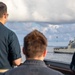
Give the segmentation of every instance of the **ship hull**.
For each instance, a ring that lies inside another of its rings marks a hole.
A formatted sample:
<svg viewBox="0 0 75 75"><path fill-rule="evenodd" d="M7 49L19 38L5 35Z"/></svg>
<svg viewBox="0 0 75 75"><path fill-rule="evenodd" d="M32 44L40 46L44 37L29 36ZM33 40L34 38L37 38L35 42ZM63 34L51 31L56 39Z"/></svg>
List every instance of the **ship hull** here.
<svg viewBox="0 0 75 75"><path fill-rule="evenodd" d="M62 53L73 54L75 51L75 49L56 49L55 48L54 53Z"/></svg>

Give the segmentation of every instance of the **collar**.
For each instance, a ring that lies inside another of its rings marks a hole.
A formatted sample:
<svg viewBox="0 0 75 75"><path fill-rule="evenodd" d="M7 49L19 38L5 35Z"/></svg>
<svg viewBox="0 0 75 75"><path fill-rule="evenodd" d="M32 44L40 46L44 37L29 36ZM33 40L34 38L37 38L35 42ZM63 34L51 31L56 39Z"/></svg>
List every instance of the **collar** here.
<svg viewBox="0 0 75 75"><path fill-rule="evenodd" d="M1 24L3 25L1 22L0 23Z"/></svg>
<svg viewBox="0 0 75 75"><path fill-rule="evenodd" d="M45 63L43 62L45 61L37 60L26 60L24 63L24 64L29 65L31 65L42 66L46 67Z"/></svg>
<svg viewBox="0 0 75 75"><path fill-rule="evenodd" d="M0 25L3 26L5 26L1 23L0 21Z"/></svg>

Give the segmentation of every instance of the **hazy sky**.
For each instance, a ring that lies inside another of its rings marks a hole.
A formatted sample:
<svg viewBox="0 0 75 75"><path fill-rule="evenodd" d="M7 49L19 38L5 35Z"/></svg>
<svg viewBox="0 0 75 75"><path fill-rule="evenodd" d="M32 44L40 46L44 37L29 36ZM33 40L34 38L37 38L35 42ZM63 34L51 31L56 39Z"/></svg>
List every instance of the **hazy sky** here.
<svg viewBox="0 0 75 75"><path fill-rule="evenodd" d="M15 20L18 21L40 21L44 22L57 23L75 23L75 0L0 0L1 1L5 2L6 3L8 7L9 19L11 21Z"/></svg>

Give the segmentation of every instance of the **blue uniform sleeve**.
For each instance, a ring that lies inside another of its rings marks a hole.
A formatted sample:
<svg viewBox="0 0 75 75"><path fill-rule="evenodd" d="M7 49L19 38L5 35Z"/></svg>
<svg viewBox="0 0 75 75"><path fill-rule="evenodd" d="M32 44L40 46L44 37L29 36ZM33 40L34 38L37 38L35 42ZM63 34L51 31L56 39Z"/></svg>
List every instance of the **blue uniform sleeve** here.
<svg viewBox="0 0 75 75"><path fill-rule="evenodd" d="M9 36L9 45L8 46L9 50L9 54L10 58L12 61L16 59L21 58L21 51L18 39L15 33L13 32L11 32Z"/></svg>

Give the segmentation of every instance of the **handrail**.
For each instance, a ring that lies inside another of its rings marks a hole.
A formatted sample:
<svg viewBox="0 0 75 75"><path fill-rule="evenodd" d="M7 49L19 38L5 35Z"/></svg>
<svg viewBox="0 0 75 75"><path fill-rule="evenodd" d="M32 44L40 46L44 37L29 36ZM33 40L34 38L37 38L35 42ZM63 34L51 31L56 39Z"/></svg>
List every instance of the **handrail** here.
<svg viewBox="0 0 75 75"><path fill-rule="evenodd" d="M57 70L63 73L63 74L74 75L75 75L75 73L70 70L66 69L53 66L47 66L53 69Z"/></svg>
<svg viewBox="0 0 75 75"><path fill-rule="evenodd" d="M44 60L46 64L48 67L59 71L66 75L75 75L75 72L71 71L72 70L68 67L71 65L67 64L58 62L48 60Z"/></svg>

